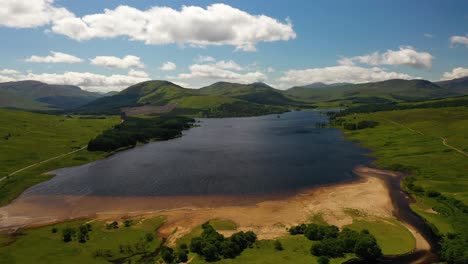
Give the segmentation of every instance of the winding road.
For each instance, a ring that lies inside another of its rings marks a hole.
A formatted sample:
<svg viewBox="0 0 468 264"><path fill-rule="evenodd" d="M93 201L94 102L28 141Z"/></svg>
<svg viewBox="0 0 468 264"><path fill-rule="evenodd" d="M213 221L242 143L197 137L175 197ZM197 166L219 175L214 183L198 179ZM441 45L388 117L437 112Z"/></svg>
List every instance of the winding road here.
<svg viewBox="0 0 468 264"><path fill-rule="evenodd" d="M468 153L464 151L449 144L448 145L447 138L441 137L439 138L442 140L442 144L447 147L458 152L463 155L468 157ZM412 132L417 133L421 135L426 135L420 131L413 129L401 123L388 119L383 119L389 122L400 126L407 129Z"/></svg>

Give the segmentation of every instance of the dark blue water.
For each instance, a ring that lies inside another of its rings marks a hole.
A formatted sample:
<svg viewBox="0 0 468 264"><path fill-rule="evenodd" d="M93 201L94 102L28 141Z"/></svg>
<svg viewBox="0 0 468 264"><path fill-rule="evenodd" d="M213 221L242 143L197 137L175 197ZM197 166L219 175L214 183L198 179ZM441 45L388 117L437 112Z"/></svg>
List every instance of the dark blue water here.
<svg viewBox="0 0 468 264"><path fill-rule="evenodd" d="M274 115L247 118L201 119L201 127L197 127L185 132L184 136L174 140L152 143L118 153L106 159L81 166L57 170L54 178L30 188L26 194L88 195L109 196L216 195L249 195L293 192L303 188L348 180L355 177L352 173L353 167L359 164L367 164L372 160L366 156L368 151L351 142L344 140L339 130L328 128L315 128L315 123L327 120L317 111L283 113L279 119Z"/></svg>

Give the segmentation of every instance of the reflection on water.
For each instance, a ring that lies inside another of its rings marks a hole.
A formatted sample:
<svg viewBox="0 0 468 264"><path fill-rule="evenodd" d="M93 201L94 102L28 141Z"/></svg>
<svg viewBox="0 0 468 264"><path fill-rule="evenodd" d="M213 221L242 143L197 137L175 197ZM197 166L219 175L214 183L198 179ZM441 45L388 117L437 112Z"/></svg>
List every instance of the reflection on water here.
<svg viewBox="0 0 468 264"><path fill-rule="evenodd" d="M355 165L368 163L372 160L365 155L367 151L353 143L343 139L339 130L327 128L315 128L315 122L322 122L327 118L316 111L304 111L282 114L280 119L275 115L245 118L201 119L201 126L187 131L183 137L174 140L153 143L118 153L106 159L81 166L56 170L57 177L28 189L23 195L82 195L105 196L158 196L181 195L259 195L290 192L320 184L332 183L353 178L352 169Z"/></svg>

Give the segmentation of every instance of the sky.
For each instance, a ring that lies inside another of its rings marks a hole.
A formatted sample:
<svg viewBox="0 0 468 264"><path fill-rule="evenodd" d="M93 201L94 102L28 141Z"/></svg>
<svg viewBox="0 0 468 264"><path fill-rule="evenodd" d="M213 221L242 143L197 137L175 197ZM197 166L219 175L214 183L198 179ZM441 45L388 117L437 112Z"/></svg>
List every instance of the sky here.
<svg viewBox="0 0 468 264"><path fill-rule="evenodd" d="M138 82L154 79L167 80L188 88L198 88L220 81L243 83L263 82L279 89L318 82L329 83L347 82L364 83L398 78L403 79L419 78L436 81L468 76L468 1L408 0L367 0L313 0L281 0L221 1L139 0L126 1L114 0L0 0L0 82L23 80L36 80L48 83L77 85L86 90L103 92L118 91Z"/></svg>

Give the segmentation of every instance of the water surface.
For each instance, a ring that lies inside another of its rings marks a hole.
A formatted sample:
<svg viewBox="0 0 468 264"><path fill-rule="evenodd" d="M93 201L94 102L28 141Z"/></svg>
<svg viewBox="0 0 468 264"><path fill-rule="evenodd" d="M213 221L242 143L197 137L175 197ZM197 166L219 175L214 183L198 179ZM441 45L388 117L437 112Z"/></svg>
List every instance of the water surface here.
<svg viewBox="0 0 468 264"><path fill-rule="evenodd" d="M355 177L351 172L354 166L368 163L372 160L365 155L369 152L350 141L344 140L340 130L329 128L315 128L316 122L326 121L326 117L317 111L303 111L282 114L279 119L276 115L246 118L200 119L200 126L186 131L183 137L168 141L151 143L143 146L120 152L108 158L85 165L57 170L57 176L50 180L29 188L24 195L72 195L117 196L228 195L263 195L294 192L312 186L349 180Z"/></svg>

